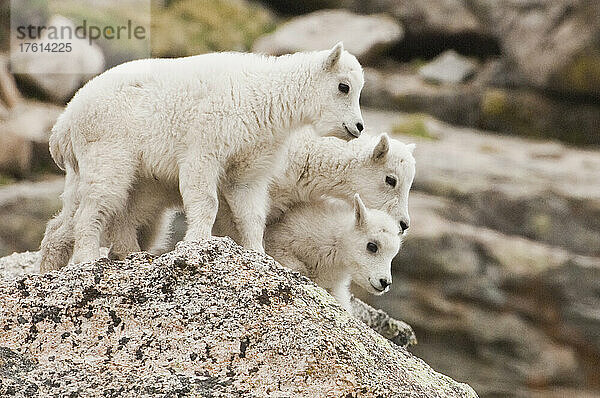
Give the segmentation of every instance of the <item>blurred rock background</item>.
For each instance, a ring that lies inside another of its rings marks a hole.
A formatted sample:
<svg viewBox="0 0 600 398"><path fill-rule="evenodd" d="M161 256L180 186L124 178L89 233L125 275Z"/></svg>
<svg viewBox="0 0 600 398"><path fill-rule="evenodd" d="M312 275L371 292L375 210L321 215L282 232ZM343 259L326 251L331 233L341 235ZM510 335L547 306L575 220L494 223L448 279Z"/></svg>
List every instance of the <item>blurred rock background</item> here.
<svg viewBox="0 0 600 398"><path fill-rule="evenodd" d="M252 2L241 0L155 0L152 11L152 53L158 57L174 57L221 50L257 51L272 54L326 48L340 40L365 64L366 84L361 99L367 127L374 134L385 130L404 142L416 142L417 174L411 200L411 228L394 266L394 286L389 294L375 298L357 294L413 326L420 342L412 351L441 372L472 385L482 397L600 397L600 3L594 0L283 0ZM59 209L63 180L48 154L48 132L69 97L91 76L10 74L8 66L9 1L0 3L0 255L37 249L47 220ZM83 18L105 24L138 17L118 1L113 9L101 12L81 1L64 1L59 8L40 0L36 19L75 23ZM141 55L141 49L114 42L114 46L92 47L86 60L93 59L99 71ZM85 62L67 58L64 62Z"/></svg>

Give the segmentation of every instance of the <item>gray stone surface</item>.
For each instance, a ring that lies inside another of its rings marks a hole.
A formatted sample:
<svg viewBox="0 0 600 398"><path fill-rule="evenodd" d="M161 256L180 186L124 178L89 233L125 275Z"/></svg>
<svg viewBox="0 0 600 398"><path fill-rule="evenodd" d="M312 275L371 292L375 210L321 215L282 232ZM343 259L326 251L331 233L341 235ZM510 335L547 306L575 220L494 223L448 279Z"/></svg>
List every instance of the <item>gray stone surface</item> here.
<svg viewBox="0 0 600 398"><path fill-rule="evenodd" d="M62 178L56 177L50 180L36 183L30 182L19 183L0 187L0 256L4 256L17 251L36 250L41 242L47 221L62 207L59 197L63 190L64 183Z"/></svg>
<svg viewBox="0 0 600 398"><path fill-rule="evenodd" d="M477 397L471 388L433 371L424 362L389 342L343 311L329 295L300 275L285 269L266 257L240 248L230 240L216 238L196 244L179 244L176 250L157 258L142 254L133 255L123 262L101 261L69 267L42 276L33 275L0 281L0 359L4 365L0 374L0 394L24 396L26 391L46 396L84 393L90 396L152 396L170 394L205 396L312 396L359 394L366 396L392 396L402 391L403 396L426 397Z"/></svg>
<svg viewBox="0 0 600 398"><path fill-rule="evenodd" d="M407 42L402 44L417 54L442 43L461 48L465 53L481 54L498 52L494 47L498 46L506 58L514 61L525 77L527 85L569 94L591 95L597 98L600 94L600 42L598 38L600 31L600 3L596 0L555 0L551 1L529 0L434 0L430 1L412 0L403 1L391 0L344 0L342 4L358 12L378 12L390 14L405 26L408 38L420 43Z"/></svg>
<svg viewBox="0 0 600 398"><path fill-rule="evenodd" d="M325 10L294 18L278 27L274 32L258 39L253 46L253 51L267 54L278 55L300 51L321 50L329 48L339 41L343 41L346 50L352 53L362 62L371 61L383 52L399 42L403 35L402 27L394 19L384 15L358 15L345 10Z"/></svg>
<svg viewBox="0 0 600 398"><path fill-rule="evenodd" d="M58 170L51 158L48 148L48 141L51 129L62 110L62 107L33 101L20 101L7 111L6 115L0 118L0 173L22 176L26 176L37 170Z"/></svg>
<svg viewBox="0 0 600 398"><path fill-rule="evenodd" d="M437 57L419 69L419 75L427 81L438 83L445 83L450 84L457 83L461 83L465 81L474 74L477 68L477 63L470 59L462 56L452 50L448 50Z"/></svg>
<svg viewBox="0 0 600 398"><path fill-rule="evenodd" d="M8 256L0 257L0 278L14 279L15 277L19 277L31 274L39 274L39 263L38 265L39 257L38 252L31 252L28 251L19 253L16 252Z"/></svg>
<svg viewBox="0 0 600 398"><path fill-rule="evenodd" d="M392 0L341 0L343 5L359 12L373 13L382 12L388 13L406 25L407 30L415 33L437 33L439 37L466 34L485 34L486 30L462 0L433 0L425 2L417 0L402 1Z"/></svg>
<svg viewBox="0 0 600 398"><path fill-rule="evenodd" d="M600 42L598 38L600 31L600 3L595 0L556 0L552 1L524 0L517 1L507 0L466 0L465 2L479 21L490 29L499 41L506 56L515 61L532 86L555 90L565 93L590 95L600 97Z"/></svg>
<svg viewBox="0 0 600 398"><path fill-rule="evenodd" d="M21 52L18 46L12 46L11 62L12 70L20 80L33 87L53 101L64 103L88 80L95 75L104 71L104 56L101 49L95 44L90 46L87 39L74 38L67 41L72 45L73 51L69 52L59 53ZM63 26L68 26L74 29L74 24L68 19L58 15L53 17L47 22L47 26L54 26L59 29ZM50 42L57 43L57 41L48 39L46 35L35 41L36 45Z"/></svg>
<svg viewBox="0 0 600 398"><path fill-rule="evenodd" d="M392 318L384 312L373 308L356 297L351 297L354 312L354 316L364 322L371 328L383 336L398 345L405 348L417 344L417 339L410 325L402 321ZM34 274L39 274L39 252L24 252L22 253L16 253L0 258L0 278L4 278L9 279ZM108 253L108 248L101 248L102 254L107 257Z"/></svg>
<svg viewBox="0 0 600 398"><path fill-rule="evenodd" d="M16 86L16 83L12 74L10 74L8 66L8 60L5 55L0 53L0 104L8 108L11 108L18 104L22 99L22 97ZM2 117L2 113L0 111L0 118Z"/></svg>
<svg viewBox="0 0 600 398"><path fill-rule="evenodd" d="M406 56L423 54L432 55L432 51L459 47L462 52L472 54L502 54L515 63L526 78L526 85L557 91L561 93L592 96L596 98L600 97L600 42L598 38L600 31L600 3L596 0L438 0L303 0L296 3L304 5L297 10L312 10L320 8L345 7L357 13L384 13L391 16L405 27L407 40L400 45Z"/></svg>
<svg viewBox="0 0 600 398"><path fill-rule="evenodd" d="M365 86L361 94L361 103L366 106L409 112L426 113L449 123L520 136L543 139L555 139L579 145L600 145L600 105L593 103L575 103L567 99L553 98L535 90L524 88L492 87L481 84L492 77L456 84L433 84L428 82L412 70L405 68L387 68L378 70L365 68ZM513 75L505 79L516 79Z"/></svg>

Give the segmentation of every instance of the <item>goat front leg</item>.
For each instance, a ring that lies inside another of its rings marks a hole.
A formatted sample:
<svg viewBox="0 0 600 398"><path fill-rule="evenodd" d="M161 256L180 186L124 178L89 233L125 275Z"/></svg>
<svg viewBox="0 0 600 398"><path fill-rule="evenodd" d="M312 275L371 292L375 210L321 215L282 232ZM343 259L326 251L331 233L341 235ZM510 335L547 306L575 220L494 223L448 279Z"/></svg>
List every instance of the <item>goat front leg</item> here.
<svg viewBox="0 0 600 398"><path fill-rule="evenodd" d="M204 158L202 159L196 159L193 163L183 165L180 169L180 191L188 224L188 228L184 240L187 241L196 241L210 238L212 229L216 216L218 207L217 190L218 183L220 176L220 168L216 159L210 158Z"/></svg>
<svg viewBox="0 0 600 398"><path fill-rule="evenodd" d="M231 211L231 217L235 226L235 232L240 239L237 243L247 248L264 253L263 238L266 216L268 208L268 179L264 180L260 180L241 182L241 181L225 184L222 191Z"/></svg>

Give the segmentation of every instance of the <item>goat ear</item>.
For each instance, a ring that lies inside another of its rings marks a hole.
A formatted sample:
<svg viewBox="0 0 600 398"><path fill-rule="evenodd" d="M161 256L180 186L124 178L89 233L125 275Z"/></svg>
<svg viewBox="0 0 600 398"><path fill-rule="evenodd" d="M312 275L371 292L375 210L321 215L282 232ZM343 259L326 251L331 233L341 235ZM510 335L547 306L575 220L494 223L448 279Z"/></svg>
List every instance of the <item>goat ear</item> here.
<svg viewBox="0 0 600 398"><path fill-rule="evenodd" d="M328 55L324 65L326 70L330 70L334 68L336 66L340 59L343 51L343 44L342 42L338 42L330 51L329 55Z"/></svg>
<svg viewBox="0 0 600 398"><path fill-rule="evenodd" d="M390 145L389 136L385 133L380 136L379 142L376 145L373 150L372 157L375 160L380 160L384 158L389 151Z"/></svg>
<svg viewBox="0 0 600 398"><path fill-rule="evenodd" d="M357 228L360 228L364 226L366 222L366 208L361 199L358 193L356 193L353 200L355 216L355 224Z"/></svg>
<svg viewBox="0 0 600 398"><path fill-rule="evenodd" d="M408 150L409 150L411 154L414 153L415 147L416 149L416 144L412 143L411 144L407 144L406 146Z"/></svg>

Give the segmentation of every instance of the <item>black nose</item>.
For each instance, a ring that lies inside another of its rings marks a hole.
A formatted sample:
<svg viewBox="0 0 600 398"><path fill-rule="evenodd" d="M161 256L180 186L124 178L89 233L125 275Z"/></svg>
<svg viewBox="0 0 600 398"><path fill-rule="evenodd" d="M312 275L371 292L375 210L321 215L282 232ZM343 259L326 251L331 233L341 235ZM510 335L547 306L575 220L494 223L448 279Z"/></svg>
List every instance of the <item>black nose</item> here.
<svg viewBox="0 0 600 398"><path fill-rule="evenodd" d="M362 132L364 128L363 124L361 123L357 123L356 126L359 132Z"/></svg>
<svg viewBox="0 0 600 398"><path fill-rule="evenodd" d="M387 279L381 278L379 281L381 285L382 289L386 289L390 284L391 286L391 281L390 283Z"/></svg>
<svg viewBox="0 0 600 398"><path fill-rule="evenodd" d="M405 221L401 221L400 223L400 227L402 231L403 232L409 228L409 226Z"/></svg>

